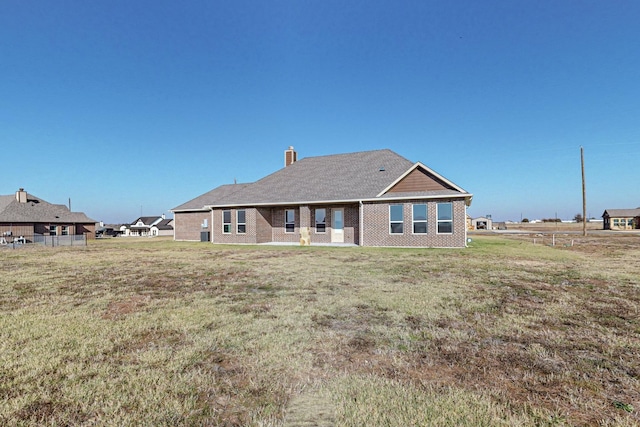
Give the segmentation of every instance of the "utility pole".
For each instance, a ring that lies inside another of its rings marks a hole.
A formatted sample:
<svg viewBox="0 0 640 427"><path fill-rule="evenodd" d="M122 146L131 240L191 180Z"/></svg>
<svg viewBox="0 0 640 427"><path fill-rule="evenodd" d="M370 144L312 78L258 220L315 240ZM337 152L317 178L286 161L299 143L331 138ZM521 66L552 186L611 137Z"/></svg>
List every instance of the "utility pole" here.
<svg viewBox="0 0 640 427"><path fill-rule="evenodd" d="M587 236L586 225L586 190L585 181L584 158L584 150L582 146L580 147L581 157L581 162L582 184L582 189L583 211L583 236Z"/></svg>

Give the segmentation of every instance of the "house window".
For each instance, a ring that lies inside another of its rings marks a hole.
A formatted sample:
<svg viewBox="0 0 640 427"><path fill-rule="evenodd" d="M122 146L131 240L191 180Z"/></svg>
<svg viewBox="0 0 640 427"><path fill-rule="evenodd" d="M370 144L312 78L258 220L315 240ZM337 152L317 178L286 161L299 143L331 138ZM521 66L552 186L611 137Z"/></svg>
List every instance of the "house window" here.
<svg viewBox="0 0 640 427"><path fill-rule="evenodd" d="M403 205L390 205L389 211L390 229L390 234L403 234Z"/></svg>
<svg viewBox="0 0 640 427"><path fill-rule="evenodd" d="M427 204L413 204L413 234L427 234Z"/></svg>
<svg viewBox="0 0 640 427"><path fill-rule="evenodd" d="M286 211L285 209L285 232L288 233L294 233L295 229L295 210L291 209L287 209Z"/></svg>
<svg viewBox="0 0 640 427"><path fill-rule="evenodd" d="M316 233L325 233L326 231L326 209L322 208L323 209L316 209L315 212L315 221Z"/></svg>
<svg viewBox="0 0 640 427"><path fill-rule="evenodd" d="M69 227L67 226L62 226L61 229L61 235L65 236L68 235L69 235Z"/></svg>
<svg viewBox="0 0 640 427"><path fill-rule="evenodd" d="M223 213L223 233L226 234L230 234L231 232L231 211L229 210L224 210Z"/></svg>
<svg viewBox="0 0 640 427"><path fill-rule="evenodd" d="M246 233L246 211L244 210L238 210L237 213L237 232L238 234L242 234Z"/></svg>
<svg viewBox="0 0 640 427"><path fill-rule="evenodd" d="M437 203L437 232L440 234L450 234L453 232L452 203Z"/></svg>
<svg viewBox="0 0 640 427"><path fill-rule="evenodd" d="M49 228L49 235L52 236L56 236L57 234L57 226L55 225L50 225Z"/></svg>

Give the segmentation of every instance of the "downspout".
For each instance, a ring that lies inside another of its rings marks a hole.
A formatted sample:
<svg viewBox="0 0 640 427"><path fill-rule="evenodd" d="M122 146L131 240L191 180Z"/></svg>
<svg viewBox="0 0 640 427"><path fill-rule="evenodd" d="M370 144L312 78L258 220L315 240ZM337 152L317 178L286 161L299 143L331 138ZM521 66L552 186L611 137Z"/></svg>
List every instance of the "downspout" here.
<svg viewBox="0 0 640 427"><path fill-rule="evenodd" d="M213 243L214 241L214 211L213 207L210 207L211 212L210 231L210 242Z"/></svg>
<svg viewBox="0 0 640 427"><path fill-rule="evenodd" d="M464 247L467 248L468 248L468 234L467 215L467 209L466 200L464 206L465 206L464 213L464 227L465 231L464 242Z"/></svg>
<svg viewBox="0 0 640 427"><path fill-rule="evenodd" d="M359 202L359 246L364 246L364 242L363 240L364 234L364 230L363 228L364 224L363 217L364 219L363 207L363 203L361 199Z"/></svg>

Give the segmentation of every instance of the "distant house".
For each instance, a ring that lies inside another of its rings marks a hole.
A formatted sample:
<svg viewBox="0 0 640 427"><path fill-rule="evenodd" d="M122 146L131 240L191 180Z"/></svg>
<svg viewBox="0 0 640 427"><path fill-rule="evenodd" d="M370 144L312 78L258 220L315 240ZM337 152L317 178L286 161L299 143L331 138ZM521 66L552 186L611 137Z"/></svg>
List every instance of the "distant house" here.
<svg viewBox="0 0 640 427"><path fill-rule="evenodd" d="M640 208L636 208L634 209L609 209L605 210L602 216L603 220L603 230L627 230L640 229Z"/></svg>
<svg viewBox="0 0 640 427"><path fill-rule="evenodd" d="M173 227L174 219L166 219L164 213L160 216L148 216L140 217L130 224L121 226L120 230L122 236L150 237L159 236L173 236L174 231Z"/></svg>
<svg viewBox="0 0 640 427"><path fill-rule="evenodd" d="M347 244L365 246L431 247L466 247L466 207L471 203L472 195L451 181L419 162L414 163L390 150L380 150L304 158L298 161L296 151L291 147L285 151L285 167L253 183L223 185L172 209L175 220L175 240L208 241L218 243L298 243L301 235L312 244Z"/></svg>
<svg viewBox="0 0 640 427"><path fill-rule="evenodd" d="M38 236L66 236L85 235L89 238L95 237L95 227L96 221L88 217L83 212L71 212L67 206L60 204L52 204L38 197L28 193L21 187L15 194L0 196L0 236L3 242L11 241L15 238L22 236L22 240L31 241Z"/></svg>
<svg viewBox="0 0 640 427"><path fill-rule="evenodd" d="M489 217L480 217L478 218L473 218L471 221L473 230L492 230L493 228L493 223L491 218Z"/></svg>

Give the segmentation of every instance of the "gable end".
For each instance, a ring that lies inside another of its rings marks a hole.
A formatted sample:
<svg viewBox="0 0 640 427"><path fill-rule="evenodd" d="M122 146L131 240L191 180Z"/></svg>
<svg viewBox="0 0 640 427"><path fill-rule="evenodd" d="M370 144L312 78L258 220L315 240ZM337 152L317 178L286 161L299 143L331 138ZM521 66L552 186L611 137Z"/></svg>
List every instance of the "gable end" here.
<svg viewBox="0 0 640 427"><path fill-rule="evenodd" d="M396 193L419 192L427 191L450 190L458 191L459 190L450 185L429 172L417 167L387 191L389 193Z"/></svg>

